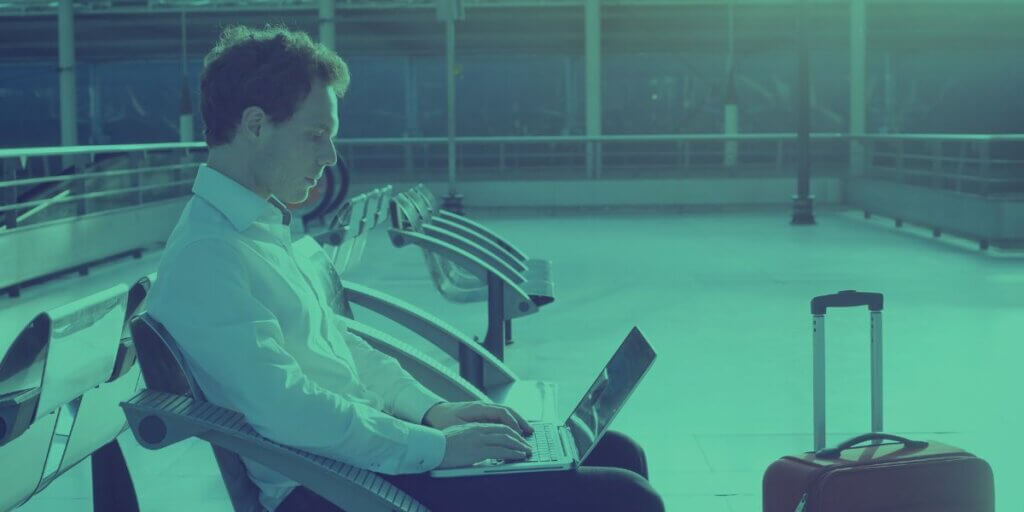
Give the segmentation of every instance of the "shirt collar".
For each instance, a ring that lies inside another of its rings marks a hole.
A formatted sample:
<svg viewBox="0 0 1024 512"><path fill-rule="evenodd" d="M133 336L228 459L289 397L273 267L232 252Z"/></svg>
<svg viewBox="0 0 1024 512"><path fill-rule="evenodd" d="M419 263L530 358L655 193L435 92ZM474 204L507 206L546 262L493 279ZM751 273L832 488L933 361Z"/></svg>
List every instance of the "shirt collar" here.
<svg viewBox="0 0 1024 512"><path fill-rule="evenodd" d="M193 193L203 198L224 215L238 231L243 231L255 221L259 220L269 223L279 223L289 226L291 219L291 214L287 207L273 195L265 199L228 177L205 164L201 164L192 189Z"/></svg>

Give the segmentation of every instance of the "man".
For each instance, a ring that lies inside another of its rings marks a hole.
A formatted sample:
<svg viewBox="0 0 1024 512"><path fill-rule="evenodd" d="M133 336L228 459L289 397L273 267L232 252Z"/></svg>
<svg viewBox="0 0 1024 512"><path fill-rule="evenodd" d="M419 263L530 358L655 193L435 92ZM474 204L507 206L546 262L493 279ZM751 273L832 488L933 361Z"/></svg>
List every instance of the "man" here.
<svg viewBox="0 0 1024 512"><path fill-rule="evenodd" d="M497 477L434 479L426 473L433 468L470 465L489 458L520 459L528 456L531 428L517 412L499 405L479 403L447 403L415 381L395 360L377 351L346 329L344 318L333 312L311 283L292 250L289 229L290 216L283 202L300 203L337 156L332 140L338 131L337 98L345 93L349 82L348 67L334 52L311 42L307 34L280 29L228 28L206 58L201 83L201 106L209 149L207 164L200 167L190 199L169 239L148 302L148 311L174 335L195 378L211 402L242 412L257 432L275 441L376 471L435 510L528 510L561 509L578 505L619 510L662 510L661 501L646 482L646 463L642 450L620 434L609 435L587 462L619 467L586 467L576 471ZM261 491L261 503L272 512L338 510L335 506L268 467L246 460L248 474Z"/></svg>

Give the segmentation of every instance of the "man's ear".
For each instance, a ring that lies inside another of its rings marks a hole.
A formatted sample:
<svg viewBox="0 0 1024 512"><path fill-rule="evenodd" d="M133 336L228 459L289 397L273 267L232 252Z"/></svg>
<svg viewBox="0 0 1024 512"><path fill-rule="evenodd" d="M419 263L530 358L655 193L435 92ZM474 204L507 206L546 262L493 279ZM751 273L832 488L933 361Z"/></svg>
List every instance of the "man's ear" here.
<svg viewBox="0 0 1024 512"><path fill-rule="evenodd" d="M240 123L239 130L246 139L252 141L258 140L263 133L263 130L269 121L267 114L263 111L261 107L255 106L250 106L243 110Z"/></svg>

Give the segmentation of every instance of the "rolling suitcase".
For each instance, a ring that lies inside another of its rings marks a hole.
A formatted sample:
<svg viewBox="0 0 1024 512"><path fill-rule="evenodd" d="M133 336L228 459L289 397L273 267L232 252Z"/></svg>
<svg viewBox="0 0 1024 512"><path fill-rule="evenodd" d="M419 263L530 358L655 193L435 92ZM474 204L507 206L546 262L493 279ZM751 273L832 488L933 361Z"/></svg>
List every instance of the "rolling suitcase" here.
<svg viewBox="0 0 1024 512"><path fill-rule="evenodd" d="M991 469L985 461L957 448L939 443L913 440L882 433L882 341L881 330L882 294L844 291L837 294L815 297L811 303L814 331L813 366L814 451L781 458L767 468L763 481L763 512L994 512L994 487ZM872 432L851 439L833 448L825 449L825 373L824 320L828 308L869 306L871 318L871 396Z"/></svg>

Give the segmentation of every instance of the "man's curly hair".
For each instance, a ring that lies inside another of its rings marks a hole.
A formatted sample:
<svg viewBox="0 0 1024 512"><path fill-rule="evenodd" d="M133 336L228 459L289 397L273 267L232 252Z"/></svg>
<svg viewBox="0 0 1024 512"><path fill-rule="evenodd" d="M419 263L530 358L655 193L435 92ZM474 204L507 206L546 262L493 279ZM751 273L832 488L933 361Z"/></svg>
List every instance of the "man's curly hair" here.
<svg viewBox="0 0 1024 512"><path fill-rule="evenodd" d="M285 27L268 25L261 29L244 26L232 26L225 29L216 44L205 58L200 87L201 107L208 147L226 144L232 140L240 123L242 112L250 106L258 106L267 113L271 122L280 123L289 119L308 95L314 81L319 80L331 86L340 98L346 91L351 80L347 65L334 51L318 43L314 43L305 32L289 30Z"/></svg>

